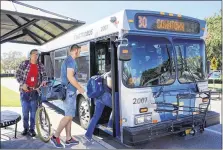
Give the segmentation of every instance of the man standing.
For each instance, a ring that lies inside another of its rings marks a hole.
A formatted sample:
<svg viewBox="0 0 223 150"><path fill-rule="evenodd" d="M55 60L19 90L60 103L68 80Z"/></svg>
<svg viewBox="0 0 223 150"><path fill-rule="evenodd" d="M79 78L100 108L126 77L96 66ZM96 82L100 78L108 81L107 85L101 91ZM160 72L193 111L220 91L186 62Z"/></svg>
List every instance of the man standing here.
<svg viewBox="0 0 223 150"><path fill-rule="evenodd" d="M64 107L65 116L62 118L57 129L55 133L51 138L51 142L58 148L64 148L64 146L65 145L61 144L59 136L63 129L65 128L66 132L66 139L65 143L66 145L75 144L79 144L79 142L72 137L71 134L71 130L72 118L75 117L76 105L76 93L77 89L80 93L84 93L85 91L80 85L77 80L77 65L75 60L80 54L80 48L78 45L74 44L73 46L72 44L70 51L70 55L66 58L62 64L61 69L61 76L62 84L67 85L67 89L66 98L63 103Z"/></svg>
<svg viewBox="0 0 223 150"><path fill-rule="evenodd" d="M16 72L16 78L20 85L20 96L22 108L23 118L23 124L24 130L21 135L27 135L29 132L29 135L33 137L36 135L35 130L35 116L37 108L37 101L38 95L37 91L32 91L32 89L34 89L41 85L44 86L46 85L47 77L46 73L45 72L44 65L38 61L39 54L37 49L34 49L30 51L29 55L29 60L26 60L22 62L19 66L18 70ZM29 112L30 114L30 119L29 116ZM30 120L30 124L29 126L29 122Z"/></svg>

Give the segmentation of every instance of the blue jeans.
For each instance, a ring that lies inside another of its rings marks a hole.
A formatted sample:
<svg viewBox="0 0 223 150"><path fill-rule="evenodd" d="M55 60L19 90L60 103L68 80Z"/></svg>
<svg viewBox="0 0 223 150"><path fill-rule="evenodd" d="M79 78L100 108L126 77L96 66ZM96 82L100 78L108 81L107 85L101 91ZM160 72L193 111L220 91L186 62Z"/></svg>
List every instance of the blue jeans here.
<svg viewBox="0 0 223 150"><path fill-rule="evenodd" d="M37 102L38 96L37 92L36 92L31 95L29 94L31 93L27 93L21 92L20 95L22 108L23 118L23 125L24 129L33 129L34 131L35 127L35 118L37 107ZM27 98L31 97L31 99L30 100ZM30 119L29 116L29 112L30 114ZM30 122L30 127L29 124L29 120Z"/></svg>
<svg viewBox="0 0 223 150"><path fill-rule="evenodd" d="M112 101L111 94L107 92L105 92L100 98L95 101L95 111L93 116L88 126L87 132L86 132L85 136L90 137L88 138L92 138L93 133L97 123L101 116L104 108L105 106L105 105L111 108L112 106ZM108 127L112 127L112 113L111 113L108 124Z"/></svg>

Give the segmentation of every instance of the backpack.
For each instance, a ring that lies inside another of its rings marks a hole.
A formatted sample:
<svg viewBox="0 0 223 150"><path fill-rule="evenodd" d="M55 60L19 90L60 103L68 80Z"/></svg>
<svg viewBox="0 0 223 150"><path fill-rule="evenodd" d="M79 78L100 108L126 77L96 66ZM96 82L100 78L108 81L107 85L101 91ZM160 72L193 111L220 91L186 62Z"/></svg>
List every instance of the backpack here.
<svg viewBox="0 0 223 150"><path fill-rule="evenodd" d="M90 98L97 98L101 96L104 93L105 89L104 91L103 79L100 75L96 75L94 76L93 76L88 80L87 85L87 96Z"/></svg>

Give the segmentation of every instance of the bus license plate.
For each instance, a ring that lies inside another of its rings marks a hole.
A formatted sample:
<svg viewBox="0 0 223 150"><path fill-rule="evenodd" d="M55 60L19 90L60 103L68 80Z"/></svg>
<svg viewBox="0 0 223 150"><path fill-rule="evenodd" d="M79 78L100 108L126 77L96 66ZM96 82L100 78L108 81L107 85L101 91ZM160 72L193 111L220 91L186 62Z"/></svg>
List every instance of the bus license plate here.
<svg viewBox="0 0 223 150"><path fill-rule="evenodd" d="M144 117L141 117L137 118L137 123L139 124L144 123Z"/></svg>

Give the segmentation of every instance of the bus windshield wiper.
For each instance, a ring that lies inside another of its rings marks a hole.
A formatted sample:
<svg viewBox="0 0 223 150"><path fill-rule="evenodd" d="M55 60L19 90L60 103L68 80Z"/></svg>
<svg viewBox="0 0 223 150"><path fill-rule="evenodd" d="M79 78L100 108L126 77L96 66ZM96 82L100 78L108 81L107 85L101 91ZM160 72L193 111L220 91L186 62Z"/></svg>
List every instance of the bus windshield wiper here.
<svg viewBox="0 0 223 150"><path fill-rule="evenodd" d="M154 96L154 98L158 98L163 91L164 85L165 84L162 84L158 91ZM171 71L172 67L171 62L171 58L169 50L167 44L166 45L167 52L169 59L169 68ZM166 79L162 76L162 72L160 75L163 79L164 83L166 83ZM172 73L171 72L171 74L172 74Z"/></svg>
<svg viewBox="0 0 223 150"><path fill-rule="evenodd" d="M181 62L182 65L186 67L184 68L187 69L193 80L196 85L197 85L197 82L193 74L189 68L188 65L187 66L185 62L182 58L182 53L181 56L180 56L182 61ZM180 50L181 53L181 48L182 47L178 46ZM188 80L186 76L187 82L189 79ZM185 71L185 70L184 69L184 71Z"/></svg>

